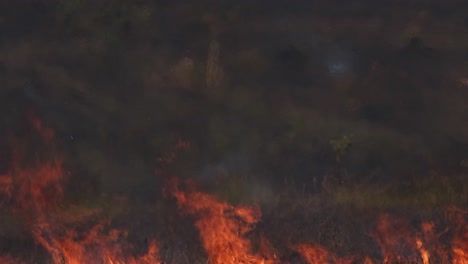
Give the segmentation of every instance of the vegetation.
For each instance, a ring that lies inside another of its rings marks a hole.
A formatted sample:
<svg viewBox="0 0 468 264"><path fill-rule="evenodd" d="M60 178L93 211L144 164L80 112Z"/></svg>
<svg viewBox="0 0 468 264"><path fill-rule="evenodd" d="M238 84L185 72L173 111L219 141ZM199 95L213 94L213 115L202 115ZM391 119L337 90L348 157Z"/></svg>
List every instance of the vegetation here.
<svg viewBox="0 0 468 264"><path fill-rule="evenodd" d="M311 1L283 4L258 1L129 1L119 0L91 1L85 0L29 1L0 4L0 110L0 138L29 133L22 120L32 110L57 132L59 144L66 154L67 166L80 175L71 198L90 207L109 207L109 197L123 195L141 203L154 202L154 187L159 189L160 179L154 176L157 158L165 155L179 139L191 142L191 149L183 155L173 172L183 177L194 178L204 188L232 202L258 202L267 210L291 212L285 208L321 206L328 209L347 207L360 211L377 211L393 208L418 208L424 211L454 204L466 207L468 188L468 133L467 82L468 18L462 10L468 6L458 1L409 1L404 3L364 1ZM282 217L267 214L273 226ZM9 161L0 161L0 170L5 170Z"/></svg>

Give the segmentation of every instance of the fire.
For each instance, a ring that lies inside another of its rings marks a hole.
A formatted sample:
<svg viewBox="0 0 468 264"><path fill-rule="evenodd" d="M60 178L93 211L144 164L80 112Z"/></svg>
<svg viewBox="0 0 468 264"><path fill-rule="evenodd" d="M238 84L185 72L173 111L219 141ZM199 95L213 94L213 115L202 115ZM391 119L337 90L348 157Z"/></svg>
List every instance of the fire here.
<svg viewBox="0 0 468 264"><path fill-rule="evenodd" d="M404 261L414 263L420 263L424 264L435 263L450 263L455 264L464 263L468 263L468 226L465 220L467 213L455 208L449 208L448 212L450 220L452 221L452 226L436 234L436 224L432 222L423 222L421 225L421 231L417 232L411 229L408 223L404 222L400 219L392 219L388 214L382 215L375 231L371 235L381 247L384 258L384 263L400 262ZM446 236L445 240L450 237L452 249L448 248L441 242L442 236ZM401 252L408 252L404 254Z"/></svg>
<svg viewBox="0 0 468 264"><path fill-rule="evenodd" d="M330 263L351 264L353 259L348 259L340 258L319 245L303 244L298 244L294 249L301 254L306 261L311 264L315 263L320 264Z"/></svg>
<svg viewBox="0 0 468 264"><path fill-rule="evenodd" d="M19 212L31 214L35 214L42 213L46 210L55 208L63 198L62 181L64 173L61 167L62 159L56 159L51 161L28 168L24 169L15 164L12 170L6 175L0 176L0 181L3 185L1 190L8 200L12 202L12 206Z"/></svg>
<svg viewBox="0 0 468 264"><path fill-rule="evenodd" d="M266 258L259 253L254 252L252 243L246 236L260 220L261 214L258 208L250 207L236 207L220 201L216 197L196 191L192 191L184 192L179 190L179 182L175 178L172 183L173 188L172 193L177 200L180 208L185 212L196 217L195 224L200 233L201 241L208 255L209 262L215 264L275 263L274 256Z"/></svg>
<svg viewBox="0 0 468 264"><path fill-rule="evenodd" d="M422 222L419 231L403 220L387 214L381 214L374 231L370 235L380 247L383 258L383 261L372 260L369 256L355 256L341 257L314 243L296 245L291 248L300 254L304 263L315 264L340 264L363 263L367 264L378 263L419 263L423 264L438 263L467 264L468 260L467 248L468 244L468 227L464 220L465 212L458 211L452 214L452 219L458 226L454 225L455 232L452 241L453 248L451 252L441 246L440 237L447 234L448 228L439 233L436 232L436 225L432 222ZM199 231L201 242L208 256L209 262L214 264L227 263L290 263L277 257L268 242L264 244L269 245L259 253L254 251L252 240L248 238L248 233L253 231L255 226L260 220L261 214L257 207L237 207L218 200L215 196L196 191L189 182L189 191L180 191L182 185L178 179L172 179L171 184L172 188L171 193L176 199L181 210L186 213L195 217L195 225Z"/></svg>
<svg viewBox="0 0 468 264"><path fill-rule="evenodd" d="M455 234L454 238L452 242L453 247L452 251L453 255L453 264L468 264L468 224L465 223L465 217L468 213L468 212L453 207L448 210L448 217L454 226Z"/></svg>
<svg viewBox="0 0 468 264"><path fill-rule="evenodd" d="M39 217L47 211L55 209L63 199L63 182L67 179L62 167L63 159L58 156L54 156L45 162L40 159L39 155L34 155L32 163L29 161L26 152L26 144L20 142L13 151L11 168L6 175L0 175L0 193L15 212L19 213L30 220ZM38 118L30 115L29 120L32 126L46 144L52 145L53 130L46 128Z"/></svg>
<svg viewBox="0 0 468 264"><path fill-rule="evenodd" d="M93 227L84 234L78 232L70 229L64 230L62 235L50 225L46 223L43 224L37 224L33 232L34 238L49 252L54 263L80 264L84 263L97 264L103 263L108 264L128 263L129 264L153 264L160 263L158 260L158 248L156 242L152 240L146 255L139 257L133 257L127 253L132 249L125 242L128 233L124 231L114 229L110 230L106 233L104 224L98 224Z"/></svg>
<svg viewBox="0 0 468 264"><path fill-rule="evenodd" d="M54 152L45 159L38 156L31 160L25 158L26 149L24 144L13 152L12 164L10 170L0 177L0 206L9 208L22 219L36 244L47 252L52 264L154 264L167 263L159 259L159 244L156 239L150 239L145 253L137 254L134 246L129 241L129 232L122 228L117 228L112 225L112 219L104 219L100 211L65 203L64 185L68 178L63 168L63 159ZM300 255L302 263L317 264L347 264L356 263L373 264L377 263L468 264L468 226L466 222L468 212L452 206L447 210L446 221L450 227L439 229L437 222L421 221L418 228L403 219L386 214L381 215L372 231L369 235L381 249L381 260L368 256L343 256L316 243L301 243L287 247L290 252L296 252ZM199 234L199 238L210 264L290 264L297 263L279 254L272 244L255 229L263 216L258 206L235 206L221 200L215 196L197 191L192 182L179 180L175 177L169 177L166 192L170 197L174 198L181 212L192 217ZM46 145L52 144L54 132L48 128L38 119L32 118L31 123ZM8 254L0 257L0 264L24 264L28 262ZM162 158L158 161L166 167L175 160L175 152L171 152L168 158ZM189 148L188 143L180 140L175 150ZM126 201L126 197L119 197L118 202Z"/></svg>
<svg viewBox="0 0 468 264"><path fill-rule="evenodd" d="M156 241L151 241L146 254L142 256L134 256L130 254L132 247L126 241L128 232L115 229L106 230L109 224L101 221L86 231L79 232L77 227L87 223L95 218L98 212L86 210L79 215L68 215L63 212L63 202L64 198L63 185L66 179L63 167L63 159L55 156L48 160L41 162L38 157L34 160L34 164L25 167L24 149L20 148L14 150L11 168L7 174L0 176L0 194L5 202L15 213L23 218L31 231L31 235L37 244L46 249L50 256L53 264L159 264L158 256L159 250ZM46 144L51 144L54 131L45 127L39 119L31 117L30 122ZM24 263L10 256L0 256L0 263L11 264Z"/></svg>
<svg viewBox="0 0 468 264"><path fill-rule="evenodd" d="M401 261L409 256L402 256L400 252L405 252L414 253L415 245L416 241L411 237L411 233L409 225L404 221L400 219L394 219L388 214L383 214L378 221L378 223L374 231L370 235L376 242L380 246L382 253L384 257L384 263L388 263Z"/></svg>
<svg viewBox="0 0 468 264"><path fill-rule="evenodd" d="M422 259L423 264L429 264L429 257L430 255L428 251L424 248L421 240L417 239L416 242L416 244L420 252Z"/></svg>

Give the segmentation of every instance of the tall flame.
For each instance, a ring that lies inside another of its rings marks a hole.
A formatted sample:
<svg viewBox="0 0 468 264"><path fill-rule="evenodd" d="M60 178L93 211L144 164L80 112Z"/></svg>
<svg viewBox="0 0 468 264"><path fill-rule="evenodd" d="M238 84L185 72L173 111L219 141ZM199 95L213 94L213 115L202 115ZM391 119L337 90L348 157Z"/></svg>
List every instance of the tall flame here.
<svg viewBox="0 0 468 264"><path fill-rule="evenodd" d="M236 207L220 201L214 196L195 191L184 192L179 190L179 181L175 178L172 183L173 188L172 193L177 200L180 208L185 212L196 217L195 224L200 233L201 241L208 255L209 262L213 264L220 264L275 263L273 255L268 259L254 252L251 241L246 236L252 230L254 225L260 221L261 214L258 208L241 206Z"/></svg>
<svg viewBox="0 0 468 264"><path fill-rule="evenodd" d="M96 212L84 213L82 217L68 216L57 210L64 199L63 184L66 177L62 166L63 162L62 158L55 156L44 162L37 158L32 166L24 166L24 150L20 148L14 150L11 170L5 175L0 175L0 194L13 211L25 219L28 225L35 242L47 250L53 263L60 264L159 264L158 255L158 247L155 241L151 241L147 252L144 256L132 256L129 252L131 248L126 241L127 232L115 229L105 232L106 223L97 223L85 233L77 231L73 226L68 226L69 222L77 224L83 221L87 221L86 216L93 216ZM54 135L54 131L44 126L40 120L32 116L28 119L46 144L51 144ZM0 263L23 263L10 256L0 256Z"/></svg>

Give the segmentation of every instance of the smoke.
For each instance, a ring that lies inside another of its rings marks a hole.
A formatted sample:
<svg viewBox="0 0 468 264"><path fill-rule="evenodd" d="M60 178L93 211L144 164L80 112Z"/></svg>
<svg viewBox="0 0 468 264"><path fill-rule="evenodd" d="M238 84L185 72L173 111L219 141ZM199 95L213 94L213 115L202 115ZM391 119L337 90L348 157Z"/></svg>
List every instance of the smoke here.
<svg viewBox="0 0 468 264"><path fill-rule="evenodd" d="M245 149L230 153L220 160L213 162L208 162L199 172L195 174L196 181L205 186L212 191L222 196L235 202L255 203L263 207L271 205L274 200L274 190L272 184L264 177L255 172L255 162L252 151Z"/></svg>

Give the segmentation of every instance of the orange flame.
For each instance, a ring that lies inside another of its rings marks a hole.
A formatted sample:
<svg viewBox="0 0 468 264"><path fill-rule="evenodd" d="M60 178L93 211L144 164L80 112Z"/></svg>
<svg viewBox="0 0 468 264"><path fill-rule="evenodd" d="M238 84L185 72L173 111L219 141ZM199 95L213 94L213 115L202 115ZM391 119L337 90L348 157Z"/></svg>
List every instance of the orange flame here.
<svg viewBox="0 0 468 264"><path fill-rule="evenodd" d="M452 247L453 259L453 264L468 264L468 224L466 224L465 219L468 212L462 210L458 208L452 207L448 209L448 217L454 226L455 235L452 241L453 249Z"/></svg>
<svg viewBox="0 0 468 264"><path fill-rule="evenodd" d="M325 264L329 263L342 264L348 264L353 263L351 259L340 258L326 250L326 249L318 245L300 244L294 247L297 252L301 254L306 261L311 264Z"/></svg>
<svg viewBox="0 0 468 264"><path fill-rule="evenodd" d="M401 256L401 252L404 252L415 248L415 240L411 238L411 232L408 224L401 220L392 219L389 214L382 214L374 231L370 235L376 242L380 246L384 259L384 263L404 261L405 257Z"/></svg>
<svg viewBox="0 0 468 264"><path fill-rule="evenodd" d="M25 218L33 239L49 253L52 263L57 264L159 264L159 247L156 241L152 239L145 255L135 256L130 253L135 249L128 241L128 231L112 228L109 221L94 221L99 214L97 210L88 210L78 215L68 215L63 211L58 210L64 199L63 184L66 178L62 167L63 159L55 157L39 162L37 158L33 166L24 166L22 156L25 152L18 149L14 152L12 167L5 175L0 175L0 198L8 205L21 216ZM288 263L287 260L281 260L269 242L262 235L258 243L254 243L254 229L261 219L260 208L253 206L235 206L219 200L215 196L196 191L190 182L181 182L175 178L168 178L168 193L176 199L179 208L185 213L194 217L195 225L199 232L201 242L207 254L209 264L265 264ZM447 212L447 217L450 227L438 233L435 222L423 222L418 232L406 221L392 217L388 214L381 215L374 230L370 235L380 247L384 263L415 263L430 264L439 263L468 264L468 226L466 222L468 212L452 207ZM303 243L292 247L308 264L342 264L361 263L368 264L379 263L367 256L351 257L341 257L314 243L308 244ZM51 144L54 134L53 130L46 128L39 119L31 118L31 124L47 144ZM180 141L168 157L157 160L164 166L172 165L177 151L190 147L186 141ZM0 264L21 264L26 263L9 255L0 256ZM440 239L442 235L449 238L451 247L442 246Z"/></svg>
<svg viewBox="0 0 468 264"><path fill-rule="evenodd" d="M20 147L13 150L12 167L6 175L0 175L0 193L7 201L11 201L11 205L16 212L29 215L26 216L32 218L46 210L55 208L59 202L63 200L63 191L62 186L65 176L62 166L63 159L59 157L53 157L50 161L42 162L37 157L34 165L25 167L24 160L24 150ZM30 115L30 121L33 127L47 144L50 144L54 133L51 129L44 127L40 119Z"/></svg>
<svg viewBox="0 0 468 264"><path fill-rule="evenodd" d="M252 230L254 225L260 221L261 214L258 208L244 207L240 206L236 207L223 202L218 201L214 196L195 191L187 192L179 191L177 179L173 183L174 190L171 192L177 200L179 206L183 211L196 217L195 225L200 232L201 241L208 255L209 262L214 264L267 263L273 263L274 256L269 256L268 260L259 254L253 252L253 247L251 241L245 236Z"/></svg>
<svg viewBox="0 0 468 264"><path fill-rule="evenodd" d="M57 211L58 205L63 202L64 195L62 186L64 181L64 171L62 167L62 159L56 157L42 163L36 160L34 166L23 168L23 151L16 149L13 154L13 160L12 169L5 175L0 175L0 193L14 211L26 219L35 241L49 252L53 263L58 264L64 263L69 264L159 264L157 243L152 240L146 254L138 257L128 254L132 247L125 243L127 232L114 229L105 232L105 224L101 223L96 225L85 234L80 233L72 227L67 227L64 215ZM31 116L30 120L32 125L39 134L46 144L50 144L54 134L53 130L46 128L40 120ZM9 256L0 256L0 264L21 263L20 261ZM82 221L81 217L71 216L67 221ZM82 216L90 216L95 215L95 211Z"/></svg>
<svg viewBox="0 0 468 264"><path fill-rule="evenodd" d="M84 235L73 230L67 229L62 236L56 232L49 223L36 224L33 234L35 238L50 254L54 263L80 264L84 263L95 264L99 264L103 263L108 264L124 263L133 264L155 264L160 263L158 259L158 248L156 242L152 241L146 254L140 257L134 257L127 254L130 249L128 245L125 247L126 232L114 229L110 230L106 235L104 223L96 225L92 228Z"/></svg>
<svg viewBox="0 0 468 264"><path fill-rule="evenodd" d="M416 242L416 244L421 254L422 259L423 263L424 264L429 264L429 258L430 254L429 253L423 246L423 244L421 240L417 239Z"/></svg>
<svg viewBox="0 0 468 264"><path fill-rule="evenodd" d="M63 197L62 182L64 174L61 165L63 160L57 159L29 168L23 169L15 164L13 169L6 175L0 176L0 181L3 185L0 191L5 195L7 199L11 200L15 209L19 212L26 213L40 213L48 209L56 207Z"/></svg>

